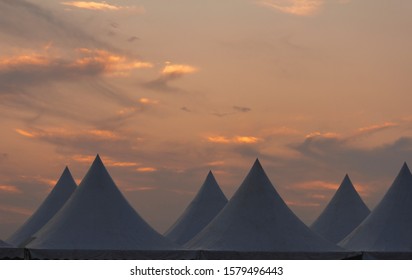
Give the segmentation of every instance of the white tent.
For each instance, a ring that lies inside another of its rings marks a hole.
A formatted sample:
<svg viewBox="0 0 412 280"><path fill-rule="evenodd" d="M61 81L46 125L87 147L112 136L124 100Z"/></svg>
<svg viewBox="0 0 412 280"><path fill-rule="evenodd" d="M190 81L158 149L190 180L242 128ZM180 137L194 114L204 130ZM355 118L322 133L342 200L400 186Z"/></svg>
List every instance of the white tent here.
<svg viewBox="0 0 412 280"><path fill-rule="evenodd" d="M28 244L27 248L48 249L113 250L170 250L178 247L155 231L140 217L123 196L113 181L98 155L89 170L73 195L61 210L36 234L34 240Z"/></svg>
<svg viewBox="0 0 412 280"><path fill-rule="evenodd" d="M220 211L227 203L227 199L221 190L211 171L210 171L207 177L196 196L184 211L182 215L178 219L165 234L166 237L179 244L184 244L192 238L204 228Z"/></svg>
<svg viewBox="0 0 412 280"><path fill-rule="evenodd" d="M317 233L332 242L337 243L340 241L354 229L369 215L370 211L361 198L355 189L348 175L346 175L343 180L340 186L331 200L320 215L311 226L310 228Z"/></svg>
<svg viewBox="0 0 412 280"><path fill-rule="evenodd" d="M353 250L368 251L391 251L395 252L402 251L412 251L412 175L406 163L404 164L391 186L381 201L364 221L344 239L339 243L342 247Z"/></svg>
<svg viewBox="0 0 412 280"><path fill-rule="evenodd" d="M60 178L50 193L40 206L22 226L7 239L7 242L16 246L24 247L31 239L32 235L42 228L62 207L73 193L77 186L67 166L63 172Z"/></svg>
<svg viewBox="0 0 412 280"><path fill-rule="evenodd" d="M0 241L0 248L9 248L13 246L1 240Z"/></svg>
<svg viewBox="0 0 412 280"><path fill-rule="evenodd" d="M201 249L223 251L262 251L281 252L314 252L341 251L339 247L327 241L313 232L297 218L284 202L274 188L257 159L251 170L237 191L217 216L197 235L187 243L187 247L193 249Z"/></svg>

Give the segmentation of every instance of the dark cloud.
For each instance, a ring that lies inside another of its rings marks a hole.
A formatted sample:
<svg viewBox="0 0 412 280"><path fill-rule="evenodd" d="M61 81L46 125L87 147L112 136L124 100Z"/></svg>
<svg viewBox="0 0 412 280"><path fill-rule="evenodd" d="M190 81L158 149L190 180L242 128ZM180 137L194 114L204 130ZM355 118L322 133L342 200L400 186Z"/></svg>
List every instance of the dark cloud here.
<svg viewBox="0 0 412 280"><path fill-rule="evenodd" d="M316 137L310 138L299 144L292 145L290 146L307 159L314 160L324 165L330 166L336 169L341 169L343 173L347 169L355 169L363 172L362 173L379 177L383 174L387 174L389 167L395 168L401 165L403 161L410 161L412 164L412 138L402 137L390 143L372 148L360 148L352 145L346 141L338 138L329 138Z"/></svg>
<svg viewBox="0 0 412 280"><path fill-rule="evenodd" d="M54 81L80 79L84 77L96 77L105 71L105 65L97 61L77 66L73 66L73 62L71 61L60 59L55 59L49 60L45 58L44 64L21 63L21 64L4 67L0 71L0 94L8 93L23 92L22 88L29 87Z"/></svg>
<svg viewBox="0 0 412 280"><path fill-rule="evenodd" d="M131 43L135 42L136 41L140 40L140 38L136 36L132 36L130 37L129 37L127 41Z"/></svg>
<svg viewBox="0 0 412 280"><path fill-rule="evenodd" d="M54 45L58 45L62 47L96 47L115 50L112 46L85 32L83 27L77 26L74 23L63 20L61 15L57 15L51 11L40 6L24 0L0 0L0 28L1 32L13 40L17 40L25 42L44 44L48 42L52 41Z"/></svg>
<svg viewBox="0 0 412 280"><path fill-rule="evenodd" d="M234 106L233 107L234 110L242 113L246 113L251 111L252 109L248 107Z"/></svg>
<svg viewBox="0 0 412 280"><path fill-rule="evenodd" d="M142 84L143 87L152 90L163 92L172 92L185 93L186 91L182 89L175 87L170 86L170 82L177 80L189 74L196 72L197 70L196 68L189 65L179 64L175 64L167 63L165 67L162 70L159 77L151 81Z"/></svg>
<svg viewBox="0 0 412 280"><path fill-rule="evenodd" d="M184 90L177 87L171 86L169 83L179 78L181 76L171 76L167 75L165 76L163 75L156 79L142 84L143 87L150 90L169 93L182 93L186 92Z"/></svg>
<svg viewBox="0 0 412 280"><path fill-rule="evenodd" d="M227 112L216 112L210 113L213 115L217 117L225 117L236 114L241 113L246 113L251 111L252 109L248 107L234 106L232 107L233 111Z"/></svg>
<svg viewBox="0 0 412 280"><path fill-rule="evenodd" d="M185 106L183 107L182 107L179 109L185 112L188 112L189 113L193 111L191 110Z"/></svg>

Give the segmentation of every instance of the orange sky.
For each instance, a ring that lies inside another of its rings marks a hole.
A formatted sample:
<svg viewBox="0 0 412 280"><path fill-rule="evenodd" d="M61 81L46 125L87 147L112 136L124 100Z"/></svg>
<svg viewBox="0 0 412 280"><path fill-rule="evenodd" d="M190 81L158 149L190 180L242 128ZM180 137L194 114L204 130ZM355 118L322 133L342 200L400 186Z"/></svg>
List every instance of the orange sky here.
<svg viewBox="0 0 412 280"><path fill-rule="evenodd" d="M272 182L297 215L308 223L316 218L347 172L368 205L372 207L380 200L404 162L412 163L411 67L412 63L412 2L377 0L260 0L197 1L183 0L166 1L148 0L76 1L28 0L0 1L0 126L2 133L0 144L0 239L4 239L37 208L67 164L79 182L97 153L101 155L114 180L137 211L161 233L173 223L200 187L210 168L229 198L244 178L256 157L260 159Z"/></svg>

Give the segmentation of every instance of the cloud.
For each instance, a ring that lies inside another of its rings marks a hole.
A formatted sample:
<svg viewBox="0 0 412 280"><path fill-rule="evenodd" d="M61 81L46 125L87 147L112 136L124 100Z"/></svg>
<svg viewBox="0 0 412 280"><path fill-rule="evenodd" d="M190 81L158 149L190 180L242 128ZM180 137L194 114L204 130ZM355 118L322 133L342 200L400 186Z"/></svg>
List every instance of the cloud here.
<svg viewBox="0 0 412 280"><path fill-rule="evenodd" d="M152 67L151 63L131 59L105 50L81 48L76 50L71 57L65 57L47 54L32 53L28 53L4 57L0 57L0 93L8 93L18 91L26 86L31 86L56 81L98 77L101 75L122 76L129 75L132 70Z"/></svg>
<svg viewBox="0 0 412 280"><path fill-rule="evenodd" d="M166 64L163 68L160 73L160 77L154 80L147 82L143 84L144 87L153 90L167 92L178 92L183 91L178 88L170 86L169 83L173 81L181 78L184 76L195 73L195 72L200 71L195 67L190 65L182 64L173 64L167 61Z"/></svg>
<svg viewBox="0 0 412 280"><path fill-rule="evenodd" d="M139 191L137 192L144 191L153 191L159 189L155 187L129 187L124 189L127 192L134 192Z"/></svg>
<svg viewBox="0 0 412 280"><path fill-rule="evenodd" d="M193 66L181 64L177 64L167 63L166 65L161 72L162 75L173 79L176 78L178 78L184 75L193 73L199 70Z"/></svg>
<svg viewBox="0 0 412 280"><path fill-rule="evenodd" d="M12 193L13 194L18 194L22 193L22 192L18 187L9 185L0 185L0 192Z"/></svg>
<svg viewBox="0 0 412 280"><path fill-rule="evenodd" d="M103 155L102 160L106 166L115 167L135 167L139 165L141 163L133 162L119 161L109 157ZM82 163L89 165L93 162L96 156L97 155L81 155L80 154L72 156L72 159L77 162Z"/></svg>
<svg viewBox="0 0 412 280"><path fill-rule="evenodd" d="M70 139L83 138L90 139L96 141L114 141L121 140L124 138L112 131L106 130L94 129L82 130L78 131L69 129L61 128L55 128L41 129L37 128L30 131L17 128L15 131L19 134L25 137L31 138L46 139L66 139L66 140Z"/></svg>
<svg viewBox="0 0 412 280"><path fill-rule="evenodd" d="M229 138L225 136L208 136L207 139L208 142L222 144L234 144L232 143L239 144L253 144L259 142L261 139L251 136L236 136Z"/></svg>
<svg viewBox="0 0 412 280"><path fill-rule="evenodd" d="M246 113L251 111L252 109L248 107L233 106L233 108L234 110L242 113Z"/></svg>
<svg viewBox="0 0 412 280"><path fill-rule="evenodd" d="M136 41L140 40L140 38L136 36L133 36L129 37L127 41L131 43Z"/></svg>
<svg viewBox="0 0 412 280"><path fill-rule="evenodd" d="M320 207L320 205L319 203L304 201L296 201L286 200L285 203L289 206L306 207Z"/></svg>
<svg viewBox="0 0 412 280"><path fill-rule="evenodd" d="M28 41L31 46L42 45L46 42L52 41L54 45L64 48L82 46L92 48L104 48L112 51L116 50L113 47L85 31L84 27L77 26L73 21L65 21L62 16L33 3L23 0L4 0L0 2L0 36L7 36L7 40L2 41L9 42L17 46L26 46Z"/></svg>
<svg viewBox="0 0 412 280"><path fill-rule="evenodd" d="M157 168L151 167L138 167L136 170L136 171L145 173L148 172L153 172L157 171Z"/></svg>
<svg viewBox="0 0 412 280"><path fill-rule="evenodd" d="M223 112L225 113L217 112L213 112L212 115L219 117L224 117L237 114L240 113L247 113L251 111L252 109L248 107L234 106L232 107L233 111L229 112Z"/></svg>
<svg viewBox="0 0 412 280"><path fill-rule="evenodd" d="M0 211L5 212L22 215L27 217L31 215L32 214L32 210L20 207L17 207L9 205L0 205Z"/></svg>
<svg viewBox="0 0 412 280"><path fill-rule="evenodd" d="M339 186L340 185L336 183L319 180L312 180L314 181L309 181L301 182L297 183L292 186L291 187L299 189L308 190L337 190Z"/></svg>
<svg viewBox="0 0 412 280"><path fill-rule="evenodd" d="M385 122L382 124L377 124L369 126L359 128L355 134L356 135L365 135L374 133L390 128L394 128L399 126L399 124L394 122Z"/></svg>
<svg viewBox="0 0 412 280"><path fill-rule="evenodd" d="M100 11L124 11L122 10L132 11L138 13L144 13L145 11L144 7L138 6L122 6L106 3L108 2L104 2L82 1L70 1L68 2L62 2L61 4L66 6L89 10Z"/></svg>
<svg viewBox="0 0 412 280"><path fill-rule="evenodd" d="M321 9L324 4L324 0L264 0L257 2L261 5L274 9L283 13L290 14L298 16L310 16L315 14Z"/></svg>
<svg viewBox="0 0 412 280"><path fill-rule="evenodd" d="M217 161L215 161L209 162L205 165L213 167L219 166L223 166L225 163L225 161L221 160Z"/></svg>
<svg viewBox="0 0 412 280"><path fill-rule="evenodd" d="M185 112L189 112L188 113L192 112L190 109L185 106L183 107L182 107L179 109Z"/></svg>

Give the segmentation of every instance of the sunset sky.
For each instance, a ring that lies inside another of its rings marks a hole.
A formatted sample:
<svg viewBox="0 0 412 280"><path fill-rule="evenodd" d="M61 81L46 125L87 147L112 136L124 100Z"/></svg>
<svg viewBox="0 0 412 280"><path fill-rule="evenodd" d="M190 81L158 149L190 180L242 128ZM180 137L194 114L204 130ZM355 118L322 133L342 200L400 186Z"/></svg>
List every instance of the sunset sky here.
<svg viewBox="0 0 412 280"><path fill-rule="evenodd" d="M258 157L272 182L293 211L307 224L317 218L347 172L369 208L375 206L383 196L405 161L412 165L412 1L402 0L171 0L110 0L103 2L56 0L0 0L0 239L6 239L43 201L67 165L79 183L98 152L112 177L132 206L156 229L162 233L173 223L197 192L210 169L229 199Z"/></svg>

